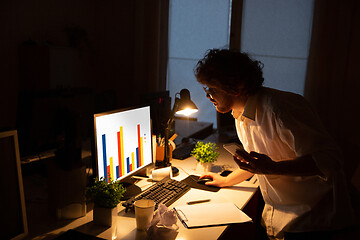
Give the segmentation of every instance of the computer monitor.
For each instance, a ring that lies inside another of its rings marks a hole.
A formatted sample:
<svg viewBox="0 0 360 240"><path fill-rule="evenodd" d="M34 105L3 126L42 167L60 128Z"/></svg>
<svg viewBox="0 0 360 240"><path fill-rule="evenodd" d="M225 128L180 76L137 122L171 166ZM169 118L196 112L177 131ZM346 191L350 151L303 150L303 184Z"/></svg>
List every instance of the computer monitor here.
<svg viewBox="0 0 360 240"><path fill-rule="evenodd" d="M130 182L125 180L131 176L153 163L152 150L152 139L150 113L150 106L117 110L109 112L94 114L95 146L98 178L104 177L108 180L121 180L127 189L127 196L132 195L136 195L136 192L141 192Z"/></svg>

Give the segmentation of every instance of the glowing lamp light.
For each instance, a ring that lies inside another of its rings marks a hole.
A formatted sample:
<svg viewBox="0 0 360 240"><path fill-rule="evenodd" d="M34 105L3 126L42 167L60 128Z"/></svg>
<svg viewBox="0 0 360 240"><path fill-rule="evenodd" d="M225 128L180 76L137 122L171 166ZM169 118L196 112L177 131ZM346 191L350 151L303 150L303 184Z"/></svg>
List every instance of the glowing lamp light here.
<svg viewBox="0 0 360 240"><path fill-rule="evenodd" d="M181 110L176 112L176 114L182 115L189 116L199 111L197 110L199 109L194 109L186 108L188 109Z"/></svg>

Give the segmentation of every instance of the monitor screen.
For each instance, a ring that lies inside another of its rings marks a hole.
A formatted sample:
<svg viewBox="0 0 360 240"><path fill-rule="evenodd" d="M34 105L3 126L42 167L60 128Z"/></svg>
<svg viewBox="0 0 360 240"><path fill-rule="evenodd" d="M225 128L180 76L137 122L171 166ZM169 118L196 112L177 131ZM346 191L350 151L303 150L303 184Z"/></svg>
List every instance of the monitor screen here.
<svg viewBox="0 0 360 240"><path fill-rule="evenodd" d="M99 179L102 177L108 180L121 180L132 175L152 163L152 150L151 131L150 108L149 106L145 107L119 110L94 115L95 131L95 140L96 156L98 175Z"/></svg>

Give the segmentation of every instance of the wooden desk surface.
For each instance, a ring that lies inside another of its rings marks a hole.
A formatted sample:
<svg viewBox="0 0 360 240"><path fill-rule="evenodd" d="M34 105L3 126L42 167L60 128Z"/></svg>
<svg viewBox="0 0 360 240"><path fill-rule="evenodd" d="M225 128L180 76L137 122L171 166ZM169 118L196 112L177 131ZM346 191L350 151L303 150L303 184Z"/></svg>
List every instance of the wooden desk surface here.
<svg viewBox="0 0 360 240"><path fill-rule="evenodd" d="M65 226L39 236L34 239L50 239L45 236L55 236L70 229L74 229L86 233L106 239L146 239L146 233L137 230L134 213L125 213L125 208L119 204L118 207L118 217L115 219L111 228L105 228L94 225L92 221L92 211L88 212L84 217L75 220ZM169 208L186 204L187 201L208 198L210 198L212 203L231 202L235 203L239 208L243 209L246 204L251 198L256 191L258 186L255 178L249 180L229 188L223 188L216 192L212 192L196 189L192 189L170 206ZM227 227L225 226L218 226L202 228L188 229L183 226L178 220L179 232L176 239L217 239ZM178 167L180 174L173 179L181 180L192 174L197 174L195 171L196 165L196 161L193 157L183 160L172 159L172 165ZM220 154L218 161L213 166L213 172L220 172L224 170L234 170L238 166L232 161L232 156L221 147L219 148ZM148 179L143 179L136 184L144 190L152 184Z"/></svg>

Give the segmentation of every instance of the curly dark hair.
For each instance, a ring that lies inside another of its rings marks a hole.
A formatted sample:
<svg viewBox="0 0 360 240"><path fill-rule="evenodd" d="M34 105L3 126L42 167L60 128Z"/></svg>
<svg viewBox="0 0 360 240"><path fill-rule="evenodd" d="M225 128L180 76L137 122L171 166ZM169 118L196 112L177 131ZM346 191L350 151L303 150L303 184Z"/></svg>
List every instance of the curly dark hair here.
<svg viewBox="0 0 360 240"><path fill-rule="evenodd" d="M247 53L243 53L237 50L225 49L209 49L203 59L199 60L194 70L195 77L199 83L217 87L231 94L237 94L239 87L248 94L254 94L262 85L264 81L262 69L264 65L259 61L252 60Z"/></svg>

